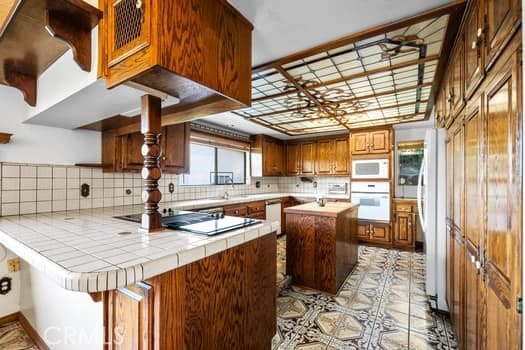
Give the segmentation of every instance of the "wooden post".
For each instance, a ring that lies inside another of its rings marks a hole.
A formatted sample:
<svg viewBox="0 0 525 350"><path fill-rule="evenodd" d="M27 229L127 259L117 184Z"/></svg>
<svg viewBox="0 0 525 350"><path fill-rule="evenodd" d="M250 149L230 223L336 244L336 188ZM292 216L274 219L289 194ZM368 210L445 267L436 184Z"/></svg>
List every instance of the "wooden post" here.
<svg viewBox="0 0 525 350"><path fill-rule="evenodd" d="M161 116L161 99L157 97L149 95L144 95L141 99L141 132L144 136L144 143L141 150L144 157L144 166L141 173L144 180L144 190L142 194L142 199L145 204L141 222L141 230L149 233L163 231L162 222L162 216L158 209L158 204L161 199L161 193L158 188L158 181L161 177L161 171L159 161L160 154Z"/></svg>

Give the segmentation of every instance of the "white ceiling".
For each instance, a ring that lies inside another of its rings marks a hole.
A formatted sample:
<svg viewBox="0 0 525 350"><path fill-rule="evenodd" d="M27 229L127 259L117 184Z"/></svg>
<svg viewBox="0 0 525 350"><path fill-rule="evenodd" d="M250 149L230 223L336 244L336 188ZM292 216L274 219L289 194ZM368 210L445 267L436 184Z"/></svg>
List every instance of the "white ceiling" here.
<svg viewBox="0 0 525 350"><path fill-rule="evenodd" d="M253 64L257 65L346 36L380 25L387 24L443 5L454 1L446 0L350 0L230 0L228 1L254 24L253 43Z"/></svg>

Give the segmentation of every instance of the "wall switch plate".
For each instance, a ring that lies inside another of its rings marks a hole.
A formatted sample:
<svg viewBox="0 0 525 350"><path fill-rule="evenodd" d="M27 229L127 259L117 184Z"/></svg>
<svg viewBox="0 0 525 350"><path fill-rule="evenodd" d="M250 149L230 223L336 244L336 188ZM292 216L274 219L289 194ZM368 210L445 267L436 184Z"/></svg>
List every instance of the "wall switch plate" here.
<svg viewBox="0 0 525 350"><path fill-rule="evenodd" d="M19 258L15 258L7 261L8 267L8 272L11 273L20 271L20 260Z"/></svg>

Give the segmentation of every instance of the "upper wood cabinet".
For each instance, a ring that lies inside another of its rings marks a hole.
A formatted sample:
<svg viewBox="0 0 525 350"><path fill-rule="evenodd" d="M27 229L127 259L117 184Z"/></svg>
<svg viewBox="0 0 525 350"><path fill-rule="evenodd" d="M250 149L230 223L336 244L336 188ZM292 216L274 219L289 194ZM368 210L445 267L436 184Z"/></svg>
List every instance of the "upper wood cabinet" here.
<svg viewBox="0 0 525 350"><path fill-rule="evenodd" d="M167 173L178 174L189 172L189 168L191 125L190 123L185 123L183 124L179 124L167 126L162 129L161 144L161 156L160 158L162 170Z"/></svg>
<svg viewBox="0 0 525 350"><path fill-rule="evenodd" d="M305 141L300 144L301 155L300 160L300 170L302 175L315 175L315 162L317 158L317 150L315 141Z"/></svg>
<svg viewBox="0 0 525 350"><path fill-rule="evenodd" d="M140 133L134 133L122 135L115 135L113 131L103 132L102 143L102 154L104 169L107 172L134 172L138 173L142 170L144 162L144 158L141 152L142 146L144 142L144 136ZM191 128L190 123L184 123L167 126L162 128L161 143L161 154L160 159L161 169L164 173L179 174L189 171L190 143L190 138Z"/></svg>
<svg viewBox="0 0 525 350"><path fill-rule="evenodd" d="M485 26L485 41L487 45L486 50L486 66L490 68L499 54L501 53L505 45L511 40L512 36L511 34L518 28L521 18L521 0L484 0L485 14L486 21Z"/></svg>
<svg viewBox="0 0 525 350"><path fill-rule="evenodd" d="M334 175L339 176L349 175L350 171L349 156L349 142L348 135L289 141L285 143L281 141L265 135L257 135L252 138L251 150L252 168L252 176L281 176L285 175L292 176Z"/></svg>
<svg viewBox="0 0 525 350"><path fill-rule="evenodd" d="M483 33L484 21L483 6L480 1L472 1L472 8L467 17L465 24L464 34L465 46L465 97L469 99L481 82L485 74L484 65L484 56Z"/></svg>
<svg viewBox="0 0 525 350"><path fill-rule="evenodd" d="M286 174L294 176L299 175L315 175L316 167L315 169L316 153L316 141L306 141L304 142L294 142L286 144Z"/></svg>
<svg viewBox="0 0 525 350"><path fill-rule="evenodd" d="M283 176L285 173L284 152L285 148L283 142L280 140L261 134L252 137L251 142L251 165L252 169L251 174L256 177L263 176ZM298 157L297 153L294 157Z"/></svg>
<svg viewBox="0 0 525 350"><path fill-rule="evenodd" d="M333 139L319 140L317 143L317 163L316 161L317 174L322 175L349 175L349 155L348 136L343 137L338 137Z"/></svg>
<svg viewBox="0 0 525 350"><path fill-rule="evenodd" d="M129 82L181 98L181 103L170 110L170 114L179 111L185 111L187 118L196 118L200 116L240 108L251 104L252 33L253 25L225 0L183 0L173 1L151 0L101 0L99 6L104 12L104 18L99 29L99 72L105 79L108 88Z"/></svg>
<svg viewBox="0 0 525 350"><path fill-rule="evenodd" d="M351 132L350 138L351 142L351 154L354 155L380 154L389 153L391 149L391 129L383 129L381 130L361 131Z"/></svg>
<svg viewBox="0 0 525 350"><path fill-rule="evenodd" d="M458 40L456 50L454 50L452 57L449 74L449 93L450 115L455 116L461 111L464 106L464 51L465 53L464 44L464 37L460 36Z"/></svg>
<svg viewBox="0 0 525 350"><path fill-rule="evenodd" d="M286 145L286 175L299 175L301 172L300 168L301 164L300 165L301 153L301 143L291 143Z"/></svg>

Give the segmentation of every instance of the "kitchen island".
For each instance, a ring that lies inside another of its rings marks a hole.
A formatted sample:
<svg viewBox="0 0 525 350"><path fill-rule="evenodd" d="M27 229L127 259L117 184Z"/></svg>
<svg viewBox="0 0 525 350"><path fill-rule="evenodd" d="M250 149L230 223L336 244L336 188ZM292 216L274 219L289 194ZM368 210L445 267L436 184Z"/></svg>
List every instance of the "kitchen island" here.
<svg viewBox="0 0 525 350"><path fill-rule="evenodd" d="M33 305L26 315L32 325L42 337L53 345L52 349L71 349L71 339L59 341L55 340L70 333L95 335L74 343L74 349L159 349L270 349L271 340L276 331L276 263L276 224L265 222L212 237L174 230L169 230L151 235L140 233L136 223L120 220L112 217L141 211L141 206L121 207L7 217L0 218L0 242L24 260L23 270L33 275L22 279L22 287Z"/></svg>
<svg viewBox="0 0 525 350"><path fill-rule="evenodd" d="M286 271L292 278L292 283L322 291L335 295L357 262L358 256L357 221L357 213L358 205L353 203L329 202L323 208L314 202L291 207L285 209L286 217L287 250L286 257Z"/></svg>

